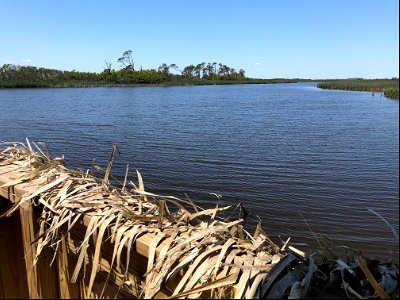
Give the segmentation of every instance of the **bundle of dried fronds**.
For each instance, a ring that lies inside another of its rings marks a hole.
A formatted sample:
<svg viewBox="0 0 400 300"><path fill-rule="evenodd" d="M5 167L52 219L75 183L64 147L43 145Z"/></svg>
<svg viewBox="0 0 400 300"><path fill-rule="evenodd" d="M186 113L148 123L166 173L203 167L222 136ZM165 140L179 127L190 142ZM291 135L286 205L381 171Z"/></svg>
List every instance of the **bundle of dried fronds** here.
<svg viewBox="0 0 400 300"><path fill-rule="evenodd" d="M203 210L188 200L182 200L175 197L157 195L145 191L141 174L137 172L138 185L128 178L128 167L121 187L117 188L108 182L116 145L114 146L103 178L95 177L91 171L83 172L66 169L61 158L54 158L45 145L40 146L27 140L26 145L21 143L7 143L0 154L0 166L7 166L20 176L4 184L2 188L11 188L19 184L39 178L39 183L32 192L24 194L3 216L8 216L26 202L42 206L39 233L35 241L36 263L44 247L58 248L65 239L70 239L70 234L79 223L85 223L86 231L76 250L77 262L71 279L74 283L83 272L89 279L86 295L90 296L97 274L101 268L102 245L106 240L113 245L113 251L109 264L109 277L119 276L122 288L132 292L136 297L153 298L164 286L173 286L170 295L175 298L201 298L205 297L220 298L279 298L284 297L301 298L315 294L335 282L335 271L339 270L343 280L342 289L356 296L373 296L375 290L379 296L398 293L397 282L394 289L389 291L377 282L372 290L361 295L345 281L345 270L351 273L353 267L338 259L331 265L327 273L316 266L314 258L286 244L278 248L259 225L252 236L242 226L243 220L228 220L220 217L220 212L231 208L221 207ZM136 242L145 235L150 236L147 254L147 269L141 282L129 275L130 258ZM380 281L393 283L389 279L399 274L386 267ZM358 264L366 273L368 268L360 258ZM89 256L91 261L89 275L85 272Z"/></svg>
<svg viewBox="0 0 400 300"><path fill-rule="evenodd" d="M129 252L136 239L144 234L152 233L152 240L149 245L148 260L145 284L141 288L144 298L151 298L159 291L161 286L185 269L184 274L171 295L175 297L185 296L196 297L207 291L211 297L233 297L238 298L245 296L252 298L259 290L260 283L272 266L279 261L282 255L278 253L278 247L271 242L266 235L259 231L256 237L245 237L246 233L241 226L242 220L227 222L218 217L218 213L230 207L201 210L192 203L173 197L160 196L145 192L141 176L138 172L138 186L125 178L121 190L111 186L108 181L113 153L103 179L95 178L88 172L72 171L63 166L63 159L53 158L34 143L35 151L27 140L27 145L21 144L8 145L1 153L0 160L1 165L14 165L23 175L2 186L10 187L35 178L43 178L42 185L36 187L35 192L24 195L5 213L7 217L26 201L35 201L43 205L39 236L36 240L36 261L44 247L49 246L58 247L63 237L73 229L74 225L84 217L89 217L85 237L78 249L78 260L72 278L72 282L76 281L85 261L91 238L95 246L87 294L90 295L98 268L98 264L103 240L108 237L114 245L114 250L110 264L122 273L128 278ZM121 254L124 248L127 253L125 262L121 261ZM163 246L156 257L156 248L163 242ZM133 187L129 191L125 185L127 181ZM258 275L252 286L249 279Z"/></svg>

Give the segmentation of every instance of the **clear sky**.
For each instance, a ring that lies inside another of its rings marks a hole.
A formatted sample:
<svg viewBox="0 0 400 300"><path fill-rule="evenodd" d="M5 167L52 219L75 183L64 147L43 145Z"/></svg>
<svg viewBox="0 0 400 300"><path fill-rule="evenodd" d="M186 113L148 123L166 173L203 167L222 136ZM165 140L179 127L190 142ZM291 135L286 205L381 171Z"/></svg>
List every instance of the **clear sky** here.
<svg viewBox="0 0 400 300"><path fill-rule="evenodd" d="M114 0L110 1L92 0L0 0L0 66L5 63L39 66L58 69L100 72L105 68L104 59L113 62L113 68L120 69L116 61L125 50L132 49L135 67L156 68L163 63L176 64L181 68L191 64L220 62L236 69L245 68L247 77L268 78L346 78L355 77L372 78L399 77L399 0L198 0L144 0Z"/></svg>

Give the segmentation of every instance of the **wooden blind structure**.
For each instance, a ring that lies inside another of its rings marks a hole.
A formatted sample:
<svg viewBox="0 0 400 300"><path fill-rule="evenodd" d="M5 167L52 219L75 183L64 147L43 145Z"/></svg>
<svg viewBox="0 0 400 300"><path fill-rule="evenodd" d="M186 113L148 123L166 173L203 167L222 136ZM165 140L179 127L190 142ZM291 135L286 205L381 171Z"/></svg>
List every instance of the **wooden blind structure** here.
<svg viewBox="0 0 400 300"><path fill-rule="evenodd" d="M313 258L286 243L279 248L258 225L253 235L249 233L242 226L243 220L223 218L220 213L231 208L201 209L190 201L145 192L142 177L137 173L137 184L127 178L128 170L118 189L110 183L111 169L115 148L115 144L103 178L94 176L94 168L85 172L67 169L62 158L53 158L48 148L28 143L8 143L0 153L0 298L205 298L279 298L285 295L294 298L310 297L311 285L329 284L329 276L321 277ZM352 270L346 263L336 258L333 271ZM376 281L373 287L381 297L389 297ZM361 296L348 285L343 285L346 292L356 296ZM368 266L359 258L362 271L368 273Z"/></svg>
<svg viewBox="0 0 400 300"><path fill-rule="evenodd" d="M52 158L38 147L34 151L28 141L28 145L14 144L7 147L0 158L1 232L1 257L7 257L7 262L1 269L1 283L4 297L17 296L28 296L32 298L108 298L117 296L124 298L138 297L163 298L171 296L231 297L237 294L254 296L260 284L251 287L244 278L249 278L252 273L259 273L259 284L266 274L283 256L276 245L259 229L256 235L247 237L240 220L227 221L218 217L218 213L229 208L202 210L191 203L172 197L164 197L146 193L139 173L137 186L131 180L132 190L128 192L125 179L124 186L118 192L109 182L113 153L103 179L98 179L84 172L68 170L60 158ZM255 271L251 271L252 266L256 267Z"/></svg>

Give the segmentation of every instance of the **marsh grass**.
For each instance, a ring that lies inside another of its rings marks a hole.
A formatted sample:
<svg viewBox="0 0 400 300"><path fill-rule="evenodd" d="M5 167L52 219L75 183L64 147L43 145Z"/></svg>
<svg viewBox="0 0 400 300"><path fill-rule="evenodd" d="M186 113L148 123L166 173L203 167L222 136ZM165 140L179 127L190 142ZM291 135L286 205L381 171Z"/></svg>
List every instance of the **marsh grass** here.
<svg viewBox="0 0 400 300"><path fill-rule="evenodd" d="M0 88L62 88L85 87L91 87L104 86L108 85L100 81L96 81L74 80L0 80Z"/></svg>
<svg viewBox="0 0 400 300"><path fill-rule="evenodd" d="M393 88L388 88L384 89L384 96L386 96L386 97L399 100L399 87L391 87Z"/></svg>
<svg viewBox="0 0 400 300"><path fill-rule="evenodd" d="M344 80L328 82L318 83L317 87L324 89L350 90L351 91L366 91L374 93L379 92L383 93L386 97L395 99L399 99L399 79L394 79L390 80L383 79L381 80Z"/></svg>
<svg viewBox="0 0 400 300"><path fill-rule="evenodd" d="M295 83L303 80L291 79L283 79L279 78L275 79L258 79L244 78L246 79L227 80L192 79L188 80L184 79L160 82L161 83L114 83L101 80L92 81L82 80L0 80L0 88L68 88L91 87L142 87L151 86L155 87L186 86L218 85L247 84L265 84L288 83Z"/></svg>

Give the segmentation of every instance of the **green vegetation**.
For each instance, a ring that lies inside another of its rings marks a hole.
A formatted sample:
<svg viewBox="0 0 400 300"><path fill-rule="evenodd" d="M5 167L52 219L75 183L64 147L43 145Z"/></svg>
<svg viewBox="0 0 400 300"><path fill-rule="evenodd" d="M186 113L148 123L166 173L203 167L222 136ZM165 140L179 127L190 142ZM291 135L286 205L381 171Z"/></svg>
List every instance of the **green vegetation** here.
<svg viewBox="0 0 400 300"><path fill-rule="evenodd" d="M170 72L171 65L164 64L157 70L153 69L147 70L134 70L130 68L125 68L117 70L106 69L99 74L95 73L72 71L65 71L27 66L20 66L5 64L0 69L0 88L70 87L118 86L146 86L150 85L163 86L200 85L245 84L280 83L298 82L298 79L285 79L281 78L271 79L259 79L245 78L243 69L238 73L226 66L222 65L222 68L230 71L221 71L217 69L218 74L204 71L197 72L198 68L186 67L181 74L174 74Z"/></svg>
<svg viewBox="0 0 400 300"><path fill-rule="evenodd" d="M135 70L135 64L132 57L132 50L126 50L122 56L116 60L120 65L120 69L116 70L112 68L112 63L105 61L106 65L105 69L100 73L96 73L72 71L62 71L53 69L41 68L30 66L20 66L9 64L3 65L0 69L0 88L11 88L60 87L84 87L107 86L173 86L196 85L251 84L276 83L286 83L304 81L299 79L285 79L281 78L271 79L255 79L245 77L245 70L241 69L237 72L235 69L221 63L214 62L208 63L203 62L195 65L190 65L185 67L181 70L176 64L168 64L164 63L156 69L145 69Z"/></svg>
<svg viewBox="0 0 400 300"><path fill-rule="evenodd" d="M368 91L373 93L377 92L381 92L387 97L395 99L399 99L399 78L393 78L391 79L381 79L367 80L361 79L353 80L355 79L343 80L339 80L321 83L316 86L323 89L336 89L340 90L361 91Z"/></svg>
<svg viewBox="0 0 400 300"><path fill-rule="evenodd" d="M385 96L389 98L395 99L399 99L399 87L395 87L393 88L388 88L384 90L384 96Z"/></svg>
<svg viewBox="0 0 400 300"><path fill-rule="evenodd" d="M250 79L245 77L245 70L241 69L238 71L224 64L215 62L211 63L207 63L203 62L195 65L190 65L185 67L181 70L176 64L168 64L164 63L156 69L144 70L143 69L137 70L134 69L134 63L132 57L132 51L129 50L124 52L123 56L117 60L121 65L121 70L113 70L110 63L106 61L107 68L98 75L100 79L109 84L156 84L164 86L181 85L198 85L221 84L244 83L266 83L266 81L259 79Z"/></svg>
<svg viewBox="0 0 400 300"><path fill-rule="evenodd" d="M105 61L106 66L101 73L72 71L63 71L54 69L40 68L32 66L22 66L6 64L0 68L0 88L27 88L60 87L81 87L114 86L122 87L129 86L172 86L205 85L250 84L291 83L309 81L309 79L287 79L283 78L265 79L246 78L244 69L237 70L221 63L213 62L208 63L204 62L189 65L181 69L175 64L168 64L164 63L156 69L145 69L135 70L135 63L132 57L132 51L127 49L117 61L120 65L120 70L112 69L112 63ZM381 92L387 97L399 99L399 78L394 78L390 80L367 80L359 79L337 80L319 80L318 88L326 89L337 89L359 91Z"/></svg>
<svg viewBox="0 0 400 300"><path fill-rule="evenodd" d="M18 66L9 64L5 64L0 69L0 88L16 88L25 87L29 88L40 87L65 87L92 86L101 85L100 79L96 73L72 71L62 71L53 69L41 68L30 66Z"/></svg>
<svg viewBox="0 0 400 300"><path fill-rule="evenodd" d="M44 81L35 80L31 81L27 80L0 80L0 88L37 88L60 87L65 87L63 88L72 87L87 87L104 86L103 82L98 81L94 81L72 80L42 80Z"/></svg>

